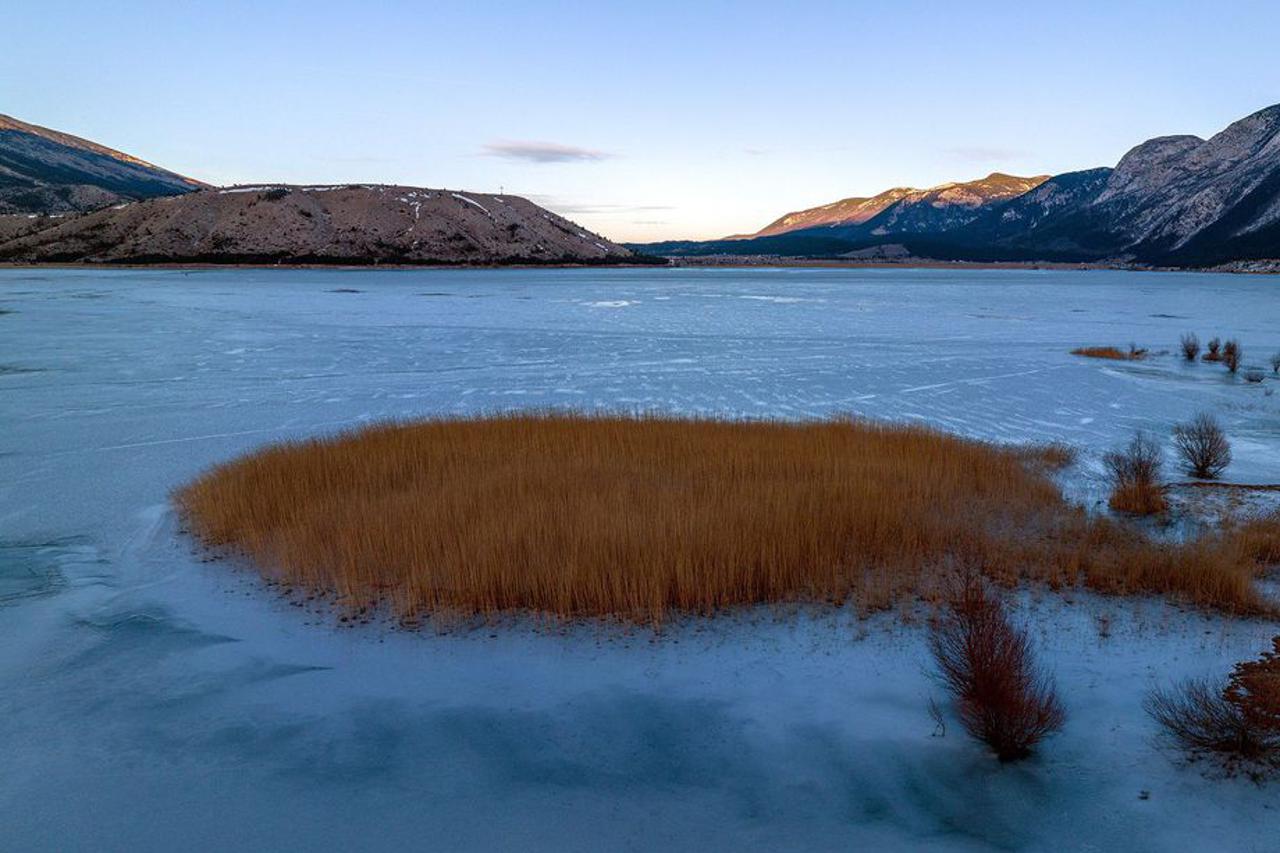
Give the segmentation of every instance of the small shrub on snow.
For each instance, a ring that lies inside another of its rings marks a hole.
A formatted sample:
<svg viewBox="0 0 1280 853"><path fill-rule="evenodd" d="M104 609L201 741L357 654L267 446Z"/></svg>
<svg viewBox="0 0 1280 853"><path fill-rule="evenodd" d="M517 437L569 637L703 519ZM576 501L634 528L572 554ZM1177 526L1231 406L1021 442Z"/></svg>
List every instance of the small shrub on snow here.
<svg viewBox="0 0 1280 853"><path fill-rule="evenodd" d="M1210 414L1201 413L1187 423L1175 426L1173 433L1174 445L1185 463L1186 469L1192 476L1204 479L1215 479L1229 465L1232 456L1229 442L1219 424Z"/></svg>
<svg viewBox="0 0 1280 853"><path fill-rule="evenodd" d="M1118 511L1142 515L1157 514L1168 507L1159 480L1162 456L1158 443L1139 431L1124 449L1108 452L1102 459L1109 473L1112 485L1112 492L1109 503L1112 508Z"/></svg>
<svg viewBox="0 0 1280 853"><path fill-rule="evenodd" d="M1207 346L1208 351L1202 360L1209 361L1221 361L1221 340L1218 336L1209 340Z"/></svg>
<svg viewBox="0 0 1280 853"><path fill-rule="evenodd" d="M1180 340L1180 344L1184 359L1187 361L1192 362L1196 360L1200 352L1200 342L1197 336L1193 333L1185 333Z"/></svg>
<svg viewBox="0 0 1280 853"><path fill-rule="evenodd" d="M1224 344L1222 350L1222 361L1229 371L1234 374L1238 371L1243 352L1242 348L1237 339L1231 339Z"/></svg>
<svg viewBox="0 0 1280 853"><path fill-rule="evenodd" d="M976 577L968 578L934 626L930 638L931 650L943 681L953 697L960 722L971 735L989 746L1001 762L1025 759L1045 737L1061 729L1066 715L1050 677L1037 668L1027 634L1010 623L1000 602L988 594L981 580Z"/></svg>
<svg viewBox="0 0 1280 853"><path fill-rule="evenodd" d="M1224 685L1216 685L1206 680L1192 680L1169 690L1156 689L1148 695L1145 705L1147 712L1180 747L1191 752L1216 754L1227 760L1229 769L1245 769L1256 775L1262 770L1280 768L1280 639L1280 635L1273 640L1273 650L1266 652L1257 660L1238 663Z"/></svg>

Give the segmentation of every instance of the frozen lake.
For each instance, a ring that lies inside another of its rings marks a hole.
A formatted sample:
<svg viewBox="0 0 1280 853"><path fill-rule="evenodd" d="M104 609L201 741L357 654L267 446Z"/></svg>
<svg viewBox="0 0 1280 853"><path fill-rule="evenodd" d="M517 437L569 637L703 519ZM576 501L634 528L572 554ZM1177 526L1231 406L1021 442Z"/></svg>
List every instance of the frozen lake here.
<svg viewBox="0 0 1280 853"><path fill-rule="evenodd" d="M1238 780L1206 780L1156 748L1138 705L1145 687L1184 674L1208 674L1258 652L1277 626L1189 615L1155 602L1031 602L1043 619L1038 634L1066 686L1071 723L1037 763L998 769L955 732L933 739L919 628L841 615L757 615L677 628L657 641L640 631L485 629L444 635L341 628L262 590L249 574L194 556L166 504L169 492L207 467L263 443L384 419L529 407L632 409L801 419L846 412L922 422L1001 442L1063 440L1083 449L1071 492L1095 500L1097 456L1141 428L1166 438L1173 423L1205 409L1220 416L1236 451L1228 479L1280 484L1280 380L1249 384L1212 365L1184 365L1173 352L1183 331L1241 339L1247 364L1262 366L1280 347L1280 278L1108 272L888 270L102 271L0 270L0 849L513 849L913 849L1170 848L1194 836L1261 851L1280 834L1276 793ZM1072 347L1135 343L1157 354L1138 364L1071 357ZM1100 607L1116 612L1114 636L1103 643L1091 622Z"/></svg>

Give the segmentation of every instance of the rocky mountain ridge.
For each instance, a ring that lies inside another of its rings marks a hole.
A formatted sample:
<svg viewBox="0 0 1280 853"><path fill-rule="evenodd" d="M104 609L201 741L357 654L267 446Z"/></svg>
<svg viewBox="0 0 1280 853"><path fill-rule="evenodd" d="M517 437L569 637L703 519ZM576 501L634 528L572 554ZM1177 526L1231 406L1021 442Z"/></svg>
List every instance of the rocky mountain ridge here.
<svg viewBox="0 0 1280 853"><path fill-rule="evenodd" d="M201 182L179 175L127 154L75 136L21 121L6 115L0 115L0 214L29 213L45 214L89 211L124 202L187 193L205 186Z"/></svg>
<svg viewBox="0 0 1280 853"><path fill-rule="evenodd" d="M654 244L638 247L642 251L679 256L719 254L866 257L868 249L893 244L896 255L944 260L1101 262L1169 266L1205 266L1280 259L1280 104L1244 117L1208 139L1185 135L1160 137L1135 146L1114 166L1056 175L1026 188L1001 199L939 207L929 199L901 198L872 217L849 225L809 226L746 240Z"/></svg>
<svg viewBox="0 0 1280 853"><path fill-rule="evenodd" d="M620 263L637 261L632 252L520 197L389 185L308 186L262 185L202 190L179 196L118 205L94 213L64 217L0 217L0 261L19 263L72 262L97 263L448 264Z"/></svg>

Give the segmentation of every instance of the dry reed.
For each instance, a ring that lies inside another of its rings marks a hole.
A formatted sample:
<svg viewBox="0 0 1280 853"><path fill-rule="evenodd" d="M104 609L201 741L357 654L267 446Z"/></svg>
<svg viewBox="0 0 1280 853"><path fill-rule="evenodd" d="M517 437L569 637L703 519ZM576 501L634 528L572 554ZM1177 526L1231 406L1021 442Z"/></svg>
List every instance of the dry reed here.
<svg viewBox="0 0 1280 853"><path fill-rule="evenodd" d="M1117 360L1141 360L1147 356L1147 350L1132 347L1126 351L1113 346L1093 346L1073 349L1070 354L1084 357Z"/></svg>
<svg viewBox="0 0 1280 853"><path fill-rule="evenodd" d="M658 623L673 611L704 613L746 604L791 600L855 602L862 608L883 608L909 594L937 595L948 560L982 566L987 576L1009 584L1024 576L1058 586L1080 582L1107 592L1157 592L1243 612L1263 609L1252 582L1258 568L1251 551L1229 536L1189 546L1157 545L1135 531L1066 503L1045 469L1070 460L1063 449L1001 448L919 427L846 420L801 423L721 421L629 416L592 417L549 413L383 425L329 438L268 447L212 470L174 496L191 530L208 546L242 554L273 579L336 593L352 606L387 603L403 616L533 611L565 617L608 616Z"/></svg>

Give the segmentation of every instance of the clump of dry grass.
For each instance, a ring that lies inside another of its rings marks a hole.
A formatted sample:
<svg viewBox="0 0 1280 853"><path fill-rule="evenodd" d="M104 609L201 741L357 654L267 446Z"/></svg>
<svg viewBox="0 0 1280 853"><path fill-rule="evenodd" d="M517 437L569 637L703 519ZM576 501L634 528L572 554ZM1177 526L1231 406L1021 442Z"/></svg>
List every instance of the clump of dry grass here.
<svg viewBox="0 0 1280 853"><path fill-rule="evenodd" d="M1072 350L1070 354L1080 356L1092 358L1119 360L1141 360L1146 357L1148 351L1131 345L1130 349L1126 351L1113 346L1101 346L1081 347Z"/></svg>
<svg viewBox="0 0 1280 853"><path fill-rule="evenodd" d="M979 443L920 427L847 420L801 423L721 421L650 417L529 414L376 426L330 438L269 447L214 469L174 496L192 531L209 546L243 554L270 577L336 593L355 607L387 602L403 616L530 610L564 617L611 616L658 623L673 611L705 613L739 605L790 600L854 602L865 609L887 606L906 595L935 593L949 560L982 565L990 577L1009 584L1024 576L1058 586L1080 582L1108 592L1160 592L1233 610L1258 611L1264 606L1252 588L1258 565L1229 535L1192 546L1162 546L1108 519L1092 517L1064 500L1046 470L1068 458L1062 449L1031 452Z"/></svg>

